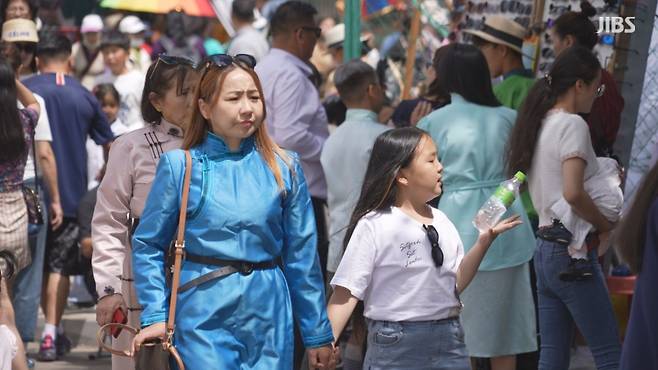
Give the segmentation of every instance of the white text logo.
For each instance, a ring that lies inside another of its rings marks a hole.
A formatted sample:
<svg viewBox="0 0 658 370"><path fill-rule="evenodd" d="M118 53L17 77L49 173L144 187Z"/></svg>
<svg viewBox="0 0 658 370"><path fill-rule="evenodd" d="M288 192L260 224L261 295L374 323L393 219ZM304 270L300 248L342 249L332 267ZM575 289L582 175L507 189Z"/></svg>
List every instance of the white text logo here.
<svg viewBox="0 0 658 370"><path fill-rule="evenodd" d="M635 29L634 21L635 17L599 17L599 27L597 33L610 33L614 34L621 33L633 33Z"/></svg>

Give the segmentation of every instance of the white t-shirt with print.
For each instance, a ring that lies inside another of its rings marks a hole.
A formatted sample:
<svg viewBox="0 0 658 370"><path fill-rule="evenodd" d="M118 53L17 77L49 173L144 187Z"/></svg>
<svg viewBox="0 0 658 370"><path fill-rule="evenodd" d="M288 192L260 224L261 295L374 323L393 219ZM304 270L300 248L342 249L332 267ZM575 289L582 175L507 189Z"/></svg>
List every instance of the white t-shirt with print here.
<svg viewBox="0 0 658 370"><path fill-rule="evenodd" d="M331 282L331 286L340 286L350 290L351 294L364 302L364 316L374 320L397 321L414 321L437 320L453 317L457 314L460 303L455 293L456 273L464 255L464 248L456 228L446 215L437 209L432 208L433 220L432 225L437 229L439 236L439 243L444 255L443 265L436 268L431 256L431 245L422 224L408 216L400 208L393 207L385 212L372 212L361 219L356 226L336 273Z"/></svg>

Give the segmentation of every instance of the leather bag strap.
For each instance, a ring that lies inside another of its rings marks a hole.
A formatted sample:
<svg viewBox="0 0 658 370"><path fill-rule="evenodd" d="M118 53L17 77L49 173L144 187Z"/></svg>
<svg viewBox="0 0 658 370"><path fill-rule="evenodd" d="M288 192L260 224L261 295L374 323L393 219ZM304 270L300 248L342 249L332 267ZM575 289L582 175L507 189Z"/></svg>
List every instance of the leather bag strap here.
<svg viewBox="0 0 658 370"><path fill-rule="evenodd" d="M180 273L185 245L184 237L186 222L187 207L191 178L192 160L189 150L185 150L185 155L186 165L179 216L177 236L175 244L175 255L171 291L169 312L167 325L166 342L170 344L175 328L175 318L178 290L180 282Z"/></svg>

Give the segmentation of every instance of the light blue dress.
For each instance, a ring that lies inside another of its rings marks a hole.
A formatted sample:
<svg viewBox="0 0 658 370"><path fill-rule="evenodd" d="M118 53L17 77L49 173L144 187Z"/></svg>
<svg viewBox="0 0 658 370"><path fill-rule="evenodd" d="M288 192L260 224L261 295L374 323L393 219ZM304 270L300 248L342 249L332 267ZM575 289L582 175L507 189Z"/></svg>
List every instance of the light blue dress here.
<svg viewBox="0 0 658 370"><path fill-rule="evenodd" d="M297 154L290 153L292 170L280 158L278 161L285 184L285 194L281 192L271 171L257 150L253 136L242 141L238 151L232 153L222 139L209 132L203 143L191 149L193 164L185 234L186 250L190 253L223 259L262 262L282 257L282 268L255 270L247 276L237 273L199 285L178 295L174 342L188 369L291 369L293 353L293 311L307 349L332 343L333 338L326 312L325 297L316 246L316 232L312 205ZM169 289L165 283L164 269L165 253L176 231L185 166L184 152L179 149L162 155L146 205L133 239L133 258L135 283L139 300L142 306L141 325L146 326L167 320ZM218 267L184 261L181 273L181 285Z"/></svg>
<svg viewBox="0 0 658 370"><path fill-rule="evenodd" d="M506 107L488 107L471 103L457 94L451 94L451 104L436 110L419 122L418 127L428 132L435 143L443 166L443 191L438 208L445 213L458 229L466 254L476 241L479 233L472 223L475 214L505 178L504 150L517 113ZM532 258L535 246L534 235L521 201L517 198L504 217L516 214L522 216L523 224L497 237L485 256L474 279L461 295L464 305L461 318L465 333L465 342L470 355L477 357L492 357L536 351L536 326L534 305L530 285L528 261Z"/></svg>

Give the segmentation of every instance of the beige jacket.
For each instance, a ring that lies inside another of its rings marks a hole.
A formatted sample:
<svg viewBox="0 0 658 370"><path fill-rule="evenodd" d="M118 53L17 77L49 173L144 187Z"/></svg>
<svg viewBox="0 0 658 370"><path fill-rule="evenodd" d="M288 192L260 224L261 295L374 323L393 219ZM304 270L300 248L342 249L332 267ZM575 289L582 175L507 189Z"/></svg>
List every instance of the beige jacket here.
<svg viewBox="0 0 658 370"><path fill-rule="evenodd" d="M89 63L85 55L81 42L76 42L72 48L72 57L73 71L76 76L84 87L91 91L95 86L95 81L105 70L105 69L103 56L99 49L95 59L91 62L93 63L84 76L79 75L86 69Z"/></svg>
<svg viewBox="0 0 658 370"><path fill-rule="evenodd" d="M130 242L131 218L140 218L161 155L168 150L180 148L182 141L182 129L163 119L159 125L151 125L120 136L111 146L106 172L98 190L97 199L92 224L92 239L93 247L92 264L98 295L102 297L112 292L121 293L129 306L136 305L136 297L133 290L131 262L130 257L131 253Z"/></svg>

